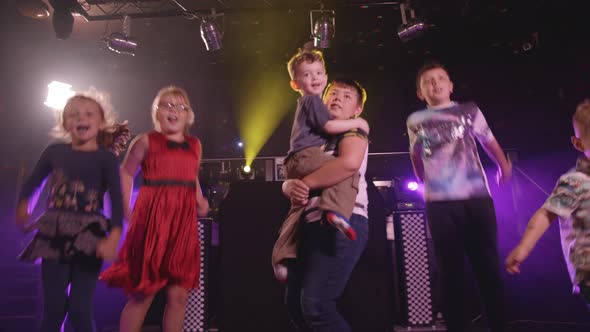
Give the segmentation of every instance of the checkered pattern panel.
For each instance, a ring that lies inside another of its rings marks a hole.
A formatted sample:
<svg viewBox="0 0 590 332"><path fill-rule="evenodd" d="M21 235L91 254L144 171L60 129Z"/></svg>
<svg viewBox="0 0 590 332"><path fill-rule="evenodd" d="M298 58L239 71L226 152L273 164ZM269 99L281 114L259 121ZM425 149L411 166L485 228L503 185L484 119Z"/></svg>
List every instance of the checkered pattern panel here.
<svg viewBox="0 0 590 332"><path fill-rule="evenodd" d="M430 275L429 270L430 266L426 234L427 233L424 213L418 212L398 213L399 230L401 233L402 248L398 262L403 267L402 278L406 288L407 321L410 326L415 325L424 325L431 324L433 320L432 293Z"/></svg>
<svg viewBox="0 0 590 332"><path fill-rule="evenodd" d="M201 260L199 280L199 288L190 290L187 303L184 323L183 332L203 332L207 331L207 320L206 293L207 280L206 276L207 270L208 249L210 244L210 239L211 221L206 219L202 220L199 220L198 224L201 256Z"/></svg>

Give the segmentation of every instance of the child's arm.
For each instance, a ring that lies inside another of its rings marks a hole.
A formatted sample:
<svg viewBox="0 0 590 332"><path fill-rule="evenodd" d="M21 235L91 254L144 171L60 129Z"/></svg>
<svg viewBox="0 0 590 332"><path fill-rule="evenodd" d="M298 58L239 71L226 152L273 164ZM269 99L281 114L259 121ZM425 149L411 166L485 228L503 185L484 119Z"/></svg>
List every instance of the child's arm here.
<svg viewBox="0 0 590 332"><path fill-rule="evenodd" d="M410 116L407 121L407 131L409 142L410 158L413 169L416 176L420 182L424 182L424 167L422 159L422 148L420 143L416 134L412 129L410 123L411 123L410 118L413 116Z"/></svg>
<svg viewBox="0 0 590 332"><path fill-rule="evenodd" d="M305 184L311 189L318 189L332 186L352 176L358 171L362 164L368 144L367 138L362 138L356 135L350 135L342 139L339 144L339 154L337 158L328 161L315 171L302 179Z"/></svg>
<svg viewBox="0 0 590 332"><path fill-rule="evenodd" d="M133 180L148 150L149 144L149 137L145 134L140 134L133 140L120 168L120 174L122 190L124 215L128 222L131 215L129 206L133 187Z"/></svg>
<svg viewBox="0 0 590 332"><path fill-rule="evenodd" d="M413 148L410 152L410 157L413 168L415 175L418 179L420 182L424 182L424 167L423 162L421 157L421 153L420 149L416 147L417 148Z"/></svg>
<svg viewBox="0 0 590 332"><path fill-rule="evenodd" d="M517 247L513 249L506 259L505 263L506 269L510 274L520 273L520 265L529 255L542 235L546 232L552 222L554 222L557 218L556 214L542 207L536 212L530 220L524 235Z"/></svg>
<svg viewBox="0 0 590 332"><path fill-rule="evenodd" d="M207 216L209 212L209 204L208 200L204 198L200 184L200 182L198 176L198 172L197 170L196 191L197 216L200 217L207 217ZM203 152L201 143L197 138L197 142L198 156L203 156Z"/></svg>
<svg viewBox="0 0 590 332"><path fill-rule="evenodd" d="M105 169L105 175L111 203L111 211L112 209L111 220L112 226L107 237L99 242L97 249L97 257L108 260L113 260L116 258L117 250L122 231L123 207L123 201L121 189L120 173L117 159L113 153L107 161Z"/></svg>
<svg viewBox="0 0 590 332"><path fill-rule="evenodd" d="M295 205L306 205L308 200L309 192L309 188L302 180L298 179L288 179L283 182L282 187L283 194L292 201Z"/></svg>
<svg viewBox="0 0 590 332"><path fill-rule="evenodd" d="M473 123L473 130L475 135L488 155L494 162L497 166L499 171L498 178L499 182L503 182L509 179L512 174L512 164L506 157L500 145L492 133L482 112L478 107Z"/></svg>
<svg viewBox="0 0 590 332"><path fill-rule="evenodd" d="M497 166L499 170L498 178L500 182L506 181L511 178L512 172L512 165L510 161L506 157L503 150L495 138L491 140L482 142L482 146L488 155L494 162Z"/></svg>
<svg viewBox="0 0 590 332"><path fill-rule="evenodd" d="M51 164L49 159L50 149L54 148L50 146L43 152L34 169L31 175L24 185L19 196L19 200L16 213L16 223L18 227L24 230L24 228L30 217L29 208L30 198L35 190L38 188L51 171Z"/></svg>
<svg viewBox="0 0 590 332"><path fill-rule="evenodd" d="M363 118L358 118L343 120L331 120L329 111L319 96L304 96L303 99L302 113L305 114L306 121L312 129L318 132L323 132L330 135L334 135L341 134L354 129L358 128L362 130L368 135L370 129L367 122Z"/></svg>
<svg viewBox="0 0 590 332"><path fill-rule="evenodd" d="M205 217L208 215L209 211L209 203L207 199L203 196L199 180L197 180L197 189L196 187L197 193L197 216L201 217Z"/></svg>
<svg viewBox="0 0 590 332"><path fill-rule="evenodd" d="M353 118L355 119L339 120L331 120L327 121L323 128L327 134L334 135L341 134L354 129L360 129L364 131L368 136L370 129L368 124L365 119L359 118Z"/></svg>

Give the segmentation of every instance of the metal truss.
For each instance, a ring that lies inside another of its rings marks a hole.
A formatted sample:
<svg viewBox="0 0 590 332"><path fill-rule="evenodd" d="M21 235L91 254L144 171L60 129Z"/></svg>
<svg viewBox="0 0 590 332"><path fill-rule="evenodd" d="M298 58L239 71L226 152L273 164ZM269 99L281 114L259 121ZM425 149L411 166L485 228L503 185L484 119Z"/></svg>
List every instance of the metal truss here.
<svg viewBox="0 0 590 332"><path fill-rule="evenodd" d="M184 12L173 2L169 0L78 0L78 6L74 9L87 20L92 21L117 20L127 16L135 18L171 17L184 15Z"/></svg>
<svg viewBox="0 0 590 332"><path fill-rule="evenodd" d="M119 20L126 16L133 18L150 18L183 16L189 13L193 15L208 15L213 7L220 13L290 9L311 9L317 6L318 0L298 0L294 1L278 0L216 0L194 1L185 0L178 2L174 0L77 0L77 6L73 9L89 21ZM398 5L401 1L341 0L326 0L326 5L330 4L334 7L377 6L387 6ZM183 6L193 4L192 8L185 8ZM199 8L194 8L194 2L198 3Z"/></svg>

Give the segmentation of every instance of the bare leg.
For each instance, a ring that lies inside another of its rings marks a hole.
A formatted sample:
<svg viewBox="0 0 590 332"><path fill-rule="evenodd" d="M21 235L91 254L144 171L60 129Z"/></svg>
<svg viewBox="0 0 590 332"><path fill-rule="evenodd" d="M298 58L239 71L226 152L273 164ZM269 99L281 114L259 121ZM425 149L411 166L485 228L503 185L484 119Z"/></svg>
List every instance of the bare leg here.
<svg viewBox="0 0 590 332"><path fill-rule="evenodd" d="M149 296L139 296L133 297L128 301L123 310L121 314L120 323L120 332L140 332L147 312L154 298L154 294Z"/></svg>
<svg viewBox="0 0 590 332"><path fill-rule="evenodd" d="M188 296L188 290L178 286L173 285L168 287L167 292L167 303L165 308L163 324L163 332L181 332L183 327Z"/></svg>

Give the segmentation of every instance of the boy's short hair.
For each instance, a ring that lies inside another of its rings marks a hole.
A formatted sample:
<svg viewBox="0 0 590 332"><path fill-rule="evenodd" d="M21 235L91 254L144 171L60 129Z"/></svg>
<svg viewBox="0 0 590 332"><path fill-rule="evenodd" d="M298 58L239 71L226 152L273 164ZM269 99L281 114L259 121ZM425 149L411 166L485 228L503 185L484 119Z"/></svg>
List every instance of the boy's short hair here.
<svg viewBox="0 0 590 332"><path fill-rule="evenodd" d="M431 61L424 64L418 71L416 75L416 85L417 89L420 89L420 82L421 78L424 73L433 69L440 69L444 70L448 75L449 73L446 67L440 63L435 61Z"/></svg>
<svg viewBox="0 0 590 332"><path fill-rule="evenodd" d="M582 136L587 135L590 131L590 99L586 99L578 104L575 112L572 119L573 125L579 132L578 134Z"/></svg>
<svg viewBox="0 0 590 332"><path fill-rule="evenodd" d="M300 49L287 63L287 67L291 80L295 80L295 75L298 68L302 63L306 62L311 63L316 62L320 62L325 69L325 63L323 55L321 51L315 49L307 50Z"/></svg>
<svg viewBox="0 0 590 332"><path fill-rule="evenodd" d="M362 85L357 81L352 79L344 78L336 78L329 83L326 88L324 92L324 97L332 86L336 85L345 86L351 88L357 92L358 99L362 108L367 100L367 95L366 91Z"/></svg>

